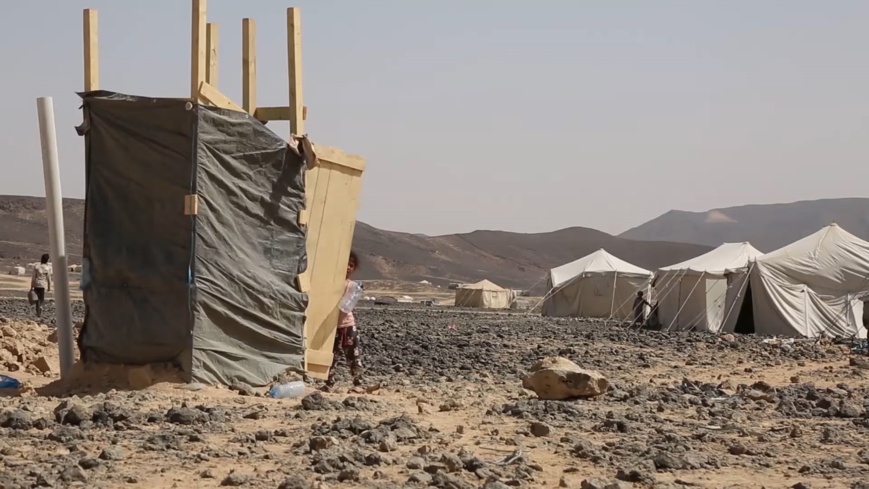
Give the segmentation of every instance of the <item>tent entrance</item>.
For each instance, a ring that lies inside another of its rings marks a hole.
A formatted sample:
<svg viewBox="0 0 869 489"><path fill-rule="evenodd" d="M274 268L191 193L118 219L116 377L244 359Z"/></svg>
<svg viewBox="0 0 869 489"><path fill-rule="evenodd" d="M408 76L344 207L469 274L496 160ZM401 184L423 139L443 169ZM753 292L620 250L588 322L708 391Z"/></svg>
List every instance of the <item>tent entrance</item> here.
<svg viewBox="0 0 869 489"><path fill-rule="evenodd" d="M743 301L737 317L734 332L740 334L755 334L755 329L753 307L753 301L750 281L747 280Z"/></svg>

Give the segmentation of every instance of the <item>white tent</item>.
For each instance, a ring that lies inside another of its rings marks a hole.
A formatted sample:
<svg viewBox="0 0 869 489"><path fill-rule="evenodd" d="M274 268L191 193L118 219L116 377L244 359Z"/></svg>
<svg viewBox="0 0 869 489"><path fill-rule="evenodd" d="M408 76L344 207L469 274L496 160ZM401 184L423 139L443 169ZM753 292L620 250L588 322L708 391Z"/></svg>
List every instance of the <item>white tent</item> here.
<svg viewBox="0 0 869 489"><path fill-rule="evenodd" d="M725 243L705 254L677 264L659 269L655 282L659 317L664 328L671 329L694 329L702 331L720 331L727 311L730 307L728 303L728 273L748 269L751 263L763 254L746 241L741 243Z"/></svg>
<svg viewBox="0 0 869 489"><path fill-rule="evenodd" d="M601 317L622 319L631 317L634 297L639 290L647 293L652 277L652 273L618 258L601 249L592 254L550 270L549 284L550 290L543 304L543 314L547 316Z"/></svg>
<svg viewBox="0 0 869 489"><path fill-rule="evenodd" d="M27 273L26 272L24 267L16 266L12 266L9 271L9 275L23 276Z"/></svg>
<svg viewBox="0 0 869 489"><path fill-rule="evenodd" d="M456 289L455 300L455 306L460 307L470 307L483 308L502 309L509 308L514 299L514 295L512 291L501 287L487 280L483 280L474 284L466 284Z"/></svg>
<svg viewBox="0 0 869 489"><path fill-rule="evenodd" d="M851 234L836 224L832 224L811 235L757 259L756 264L748 275L751 291L754 329L757 334L815 337L822 336L845 337L856 336L864 339L867 333L863 323L863 301L869 297L869 243Z"/></svg>

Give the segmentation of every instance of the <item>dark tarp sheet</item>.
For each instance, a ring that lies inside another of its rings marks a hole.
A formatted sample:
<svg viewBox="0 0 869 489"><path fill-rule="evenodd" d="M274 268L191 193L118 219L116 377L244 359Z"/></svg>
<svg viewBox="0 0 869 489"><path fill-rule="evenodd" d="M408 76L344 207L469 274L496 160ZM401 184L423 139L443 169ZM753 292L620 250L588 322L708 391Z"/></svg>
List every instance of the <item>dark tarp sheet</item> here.
<svg viewBox="0 0 869 489"><path fill-rule="evenodd" d="M179 361L191 346L192 315L189 299L188 272L192 258L193 218L184 214L184 196L191 193L196 112L186 110L184 101L140 99L102 92L85 97L83 131L86 135L86 195L83 264L84 299L87 307L86 324L81 344L86 361L134 364Z"/></svg>
<svg viewBox="0 0 869 489"><path fill-rule="evenodd" d="M197 193L199 197L199 213L196 228L195 282L196 286L193 368L194 377L202 381L228 383L236 379L255 385L264 385L289 366L302 369L304 350L303 333L307 296L296 291L295 278L305 267L305 232L298 224L298 212L304 208L304 164L301 156L262 124L243 113L200 106L199 115L197 174Z"/></svg>
<svg viewBox="0 0 869 489"><path fill-rule="evenodd" d="M297 224L298 211L304 207L304 163L301 156L262 124L246 114L192 104L184 100L140 98L106 92L84 93L84 122L78 131L86 136L86 202L83 285L87 313L80 344L86 361L136 364L175 361L187 371L192 379L210 383L244 382L261 386L288 368L301 369L304 352L303 333L307 296L295 290L295 278L305 267L305 232ZM198 216L184 216L184 197L192 192L199 196Z"/></svg>

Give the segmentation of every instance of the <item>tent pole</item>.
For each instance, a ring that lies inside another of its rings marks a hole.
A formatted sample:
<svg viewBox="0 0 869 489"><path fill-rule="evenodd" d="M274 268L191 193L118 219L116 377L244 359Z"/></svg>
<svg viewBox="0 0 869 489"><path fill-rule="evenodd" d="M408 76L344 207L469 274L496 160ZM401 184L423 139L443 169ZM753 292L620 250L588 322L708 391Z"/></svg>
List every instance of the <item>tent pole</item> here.
<svg viewBox="0 0 869 489"><path fill-rule="evenodd" d="M668 327L667 330L669 332L675 322L679 319L681 312L684 308L687 303L687 301L681 303L681 305L676 314L673 320ZM700 276L694 286L689 293L688 297L689 301L700 282L704 277L706 272L702 272ZM680 282L680 295L681 293L681 280ZM681 300L681 294L680 296L680 302Z"/></svg>
<svg viewBox="0 0 869 489"><path fill-rule="evenodd" d="M611 312L610 316L612 317L614 313L615 299L615 293L617 282L617 278L618 272L616 271L615 270L614 275L612 288L611 309L610 307Z"/></svg>
<svg viewBox="0 0 869 489"><path fill-rule="evenodd" d="M74 361L74 347L67 260L65 245L61 184L60 179L55 121L52 97L37 98L39 128L41 141L49 230L49 237L51 246L52 271L55 290L56 322L58 334L58 344L60 359L61 378L65 378L71 371Z"/></svg>

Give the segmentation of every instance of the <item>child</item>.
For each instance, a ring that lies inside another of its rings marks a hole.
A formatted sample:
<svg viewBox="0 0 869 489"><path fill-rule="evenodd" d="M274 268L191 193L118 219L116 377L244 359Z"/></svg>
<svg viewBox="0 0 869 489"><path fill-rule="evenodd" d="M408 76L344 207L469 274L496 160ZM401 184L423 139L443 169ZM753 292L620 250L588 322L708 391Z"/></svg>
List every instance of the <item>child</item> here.
<svg viewBox="0 0 869 489"><path fill-rule="evenodd" d="M362 362L361 364L358 332L355 317L352 311L345 313L339 310L339 318L333 350L333 360L326 386L327 390L335 385L335 373L340 357L344 355L354 381L354 385L358 386L362 384L361 374ZM351 250L348 262L345 286L345 294L358 285L349 279L359 266L359 259L355 252Z"/></svg>
<svg viewBox="0 0 869 489"><path fill-rule="evenodd" d="M48 264L50 257L48 254L42 254L40 262L34 269L31 284L31 291L35 292L37 296L37 300L35 304L37 317L41 317L42 315L45 298L45 292L51 290L51 276L52 272L51 268Z"/></svg>

